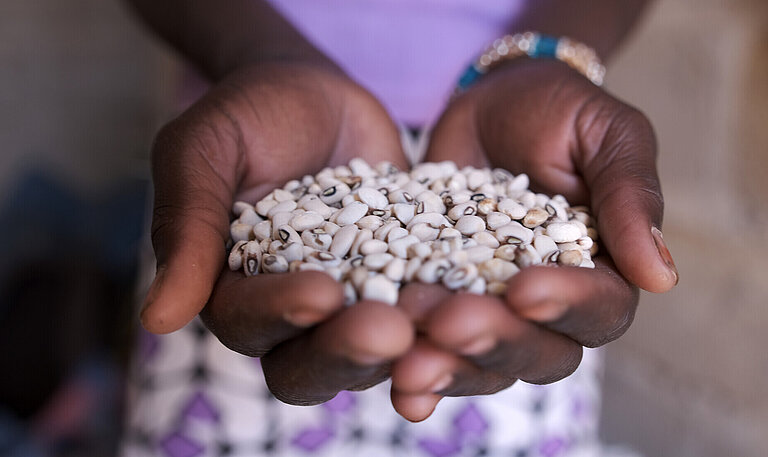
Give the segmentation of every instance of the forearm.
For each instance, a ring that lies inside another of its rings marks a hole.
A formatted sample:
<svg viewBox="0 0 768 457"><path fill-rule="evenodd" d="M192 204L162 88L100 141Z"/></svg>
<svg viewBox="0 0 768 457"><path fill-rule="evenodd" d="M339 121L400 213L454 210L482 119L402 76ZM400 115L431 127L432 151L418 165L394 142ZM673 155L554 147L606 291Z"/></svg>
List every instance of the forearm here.
<svg viewBox="0 0 768 457"><path fill-rule="evenodd" d="M531 30L555 36L567 36L593 47L601 58L607 59L629 32L651 0L536 0L527 2L522 13L517 17L511 27L513 32Z"/></svg>
<svg viewBox="0 0 768 457"><path fill-rule="evenodd" d="M228 0L220 2L213 0L127 0L150 27L182 53L188 59L214 80L222 77L242 65L254 63L285 60L309 61L334 66L332 62L308 41L284 18L264 0Z"/></svg>

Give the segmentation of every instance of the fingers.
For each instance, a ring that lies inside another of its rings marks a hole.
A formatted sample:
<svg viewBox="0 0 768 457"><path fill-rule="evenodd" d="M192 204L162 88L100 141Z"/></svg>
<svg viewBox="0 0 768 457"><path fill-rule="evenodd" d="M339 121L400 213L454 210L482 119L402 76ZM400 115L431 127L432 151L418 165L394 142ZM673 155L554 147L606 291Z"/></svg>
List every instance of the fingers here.
<svg viewBox="0 0 768 457"><path fill-rule="evenodd" d="M591 202L603 243L623 275L637 286L652 292L665 292L677 284L679 277L677 270L660 232L663 209L663 200L655 165L656 147L654 134L649 122L641 113L614 100L603 100L586 105L577 123L577 128L584 156L583 171L585 181L591 192Z"/></svg>
<svg viewBox="0 0 768 457"><path fill-rule="evenodd" d="M329 400L340 391L366 388L384 380L388 374L389 363L406 352L412 346L414 335L413 328L407 316L397 308L378 302L364 301L344 310L309 332L279 345L261 359L268 387L277 398L287 403L297 405L313 405Z"/></svg>
<svg viewBox="0 0 768 457"><path fill-rule="evenodd" d="M533 383L550 383L570 375L581 361L582 347L573 340L526 321L512 314L501 300L494 297L465 294L457 294L447 299L427 316L419 327L426 341L421 341L392 367L392 397L395 408L409 420L421 420L428 416L441 395L455 396L491 394L510 386L518 379Z"/></svg>
<svg viewBox="0 0 768 457"><path fill-rule="evenodd" d="M258 275L246 278L240 272L224 271L218 281L208 303L201 314L206 325L229 349L254 357L262 356L278 344L303 332L307 328L324 320L343 307L343 290L339 283L323 273L312 271L274 275Z"/></svg>
<svg viewBox="0 0 768 457"><path fill-rule="evenodd" d="M455 162L459 168L469 165L477 167L488 166L487 160L478 138L475 119L474 104L465 97L459 97L451 102L451 108L445 111L431 133L428 148L424 160L430 162L437 162L447 160Z"/></svg>
<svg viewBox="0 0 768 457"><path fill-rule="evenodd" d="M152 227L152 239L157 259L157 274L143 305L141 319L145 329L155 333L167 333L179 329L196 316L206 303L224 262L226 241L229 236L228 219L234 184L237 180L234 168L235 160L226 158L227 153L236 151L236 137L223 128L219 131L201 129L196 131L183 127L182 121L175 121L160 133L153 150L153 176L155 197Z"/></svg>
<svg viewBox="0 0 768 457"><path fill-rule="evenodd" d="M534 267L523 269L509 280L505 299L508 306L520 317L540 324L556 332L566 335L583 346L596 347L603 345L621 336L629 327L634 317L639 295L637 288L630 284L617 272L608 258L595 259L596 269L573 267Z"/></svg>
<svg viewBox="0 0 768 457"><path fill-rule="evenodd" d="M391 398L393 406L398 413L409 421L418 422L427 418L433 411L440 399L446 396L482 395L495 393L509 386L516 381L496 372L482 370L467 359L459 356L454 353L436 346L424 337L420 337L410 351L392 366L392 381Z"/></svg>
<svg viewBox="0 0 768 457"><path fill-rule="evenodd" d="M568 338L526 321L510 313L503 301L495 297L469 294L457 294L446 301L431 314L423 326L425 335L438 346L466 357L479 367L498 373L510 379L518 378L531 383L549 383L569 375L577 366L581 356L581 346Z"/></svg>

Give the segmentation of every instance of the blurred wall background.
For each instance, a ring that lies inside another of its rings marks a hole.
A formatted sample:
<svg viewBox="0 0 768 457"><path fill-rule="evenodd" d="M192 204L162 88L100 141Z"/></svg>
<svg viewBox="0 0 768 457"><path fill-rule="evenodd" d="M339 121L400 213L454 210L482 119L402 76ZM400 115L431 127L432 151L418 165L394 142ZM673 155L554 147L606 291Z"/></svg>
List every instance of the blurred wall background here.
<svg viewBox="0 0 768 457"><path fill-rule="evenodd" d="M602 434L609 443L627 443L649 457L679 457L764 456L768 445L768 398L765 394L768 358L766 329L768 325L768 229L768 205L764 199L768 192L768 3L763 0L659 0L618 58L609 67L608 89L647 112L656 127L660 144L660 171L668 205L664 232L681 273L681 285L668 295L643 295L636 321L626 336L609 346ZM94 271L104 273L102 280L117 287L78 295L74 303L91 303L78 315L105 308L114 314L127 306L115 294L130 295L131 253L137 236L148 176L147 154L153 133L169 115L176 74L175 60L134 23L118 0L72 0L64 3L41 0L4 0L0 8L0 241L15 236L22 242L2 245L4 259L0 266L4 296L15 300L39 298L7 294L14 286L34 284L34 268L18 267L81 254L83 245L96 252L89 268L73 269L55 263L45 274L67 271L76 279L65 281L43 298L54 304L75 285L87 291ZM40 315L55 319L50 306L29 317L40 326ZM89 223L69 225L65 221L74 212ZM35 340L44 347L57 341L51 334ZM44 421L56 416L56 408L34 417ZM130 219L135 226L128 234L118 229ZM118 326L106 317L92 325ZM72 374L62 365L60 379ZM56 398L55 388L50 386L49 398ZM0 303L0 320L7 308Z"/></svg>
<svg viewBox="0 0 768 457"><path fill-rule="evenodd" d="M646 112L656 128L660 146L659 168L666 201L664 232L682 277L679 286L665 295L643 294L634 324L624 337L609 346L606 377L603 434L609 440L629 443L650 457L674 456L679 457L765 456L768 448L768 350L768 280L768 229L768 3L763 0L660 0L609 70L609 89Z"/></svg>

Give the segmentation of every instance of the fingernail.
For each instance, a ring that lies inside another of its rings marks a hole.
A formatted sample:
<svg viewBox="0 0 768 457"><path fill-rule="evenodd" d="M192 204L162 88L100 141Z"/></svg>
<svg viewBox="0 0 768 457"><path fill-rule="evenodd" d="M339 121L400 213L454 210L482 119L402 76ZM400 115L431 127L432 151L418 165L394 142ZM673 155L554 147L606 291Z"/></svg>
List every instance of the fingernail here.
<svg viewBox="0 0 768 457"><path fill-rule="evenodd" d="M519 311L520 315L524 318L539 323L551 323L561 318L568 311L568 304L564 302L552 300L545 300L537 304Z"/></svg>
<svg viewBox="0 0 768 457"><path fill-rule="evenodd" d="M679 274L671 255L663 239L662 232L656 227L652 225L651 231L655 244L660 256L674 277L675 285L677 285L679 281Z"/></svg>
<svg viewBox="0 0 768 457"><path fill-rule="evenodd" d="M320 322L325 318L326 314L315 310L297 310L285 312L283 316L284 320L297 327L301 327L303 328L312 326Z"/></svg>
<svg viewBox="0 0 768 457"><path fill-rule="evenodd" d="M486 353L492 349L496 344L496 339L491 336L481 336L463 346L460 352L464 355L481 355Z"/></svg>
<svg viewBox="0 0 768 457"><path fill-rule="evenodd" d="M164 281L166 269L163 267L158 267L155 277L146 295L141 307L140 312L140 316L143 316L146 309L150 307L152 303L156 300L161 288Z"/></svg>
<svg viewBox="0 0 768 457"><path fill-rule="evenodd" d="M453 381L453 375L449 373L442 375L436 382L434 382L430 388L430 392L434 393L438 393L450 386Z"/></svg>

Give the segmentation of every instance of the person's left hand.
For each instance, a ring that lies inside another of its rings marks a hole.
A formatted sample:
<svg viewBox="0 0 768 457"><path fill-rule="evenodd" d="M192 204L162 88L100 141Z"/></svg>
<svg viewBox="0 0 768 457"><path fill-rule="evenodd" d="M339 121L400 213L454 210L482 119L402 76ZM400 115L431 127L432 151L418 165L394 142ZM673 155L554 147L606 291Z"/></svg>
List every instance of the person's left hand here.
<svg viewBox="0 0 768 457"><path fill-rule="evenodd" d="M442 397L490 394L508 387L518 379L537 384L550 383L570 375L581 362L582 347L598 347L622 335L631 324L638 301L638 287L654 292L665 292L677 284L677 272L659 231L664 206L655 166L656 146L651 125L640 112L617 100L560 62L520 59L492 72L474 87L450 103L433 132L426 161L454 160L458 165L492 166L530 175L532 189L552 195L563 194L571 204L589 204L598 223L602 254L595 259L596 269L572 267L530 267L510 278L505 298L452 293L440 287L415 284L402 289L400 302L416 324L420 335L414 347L392 367L392 403L399 413L413 422L427 418Z"/></svg>

